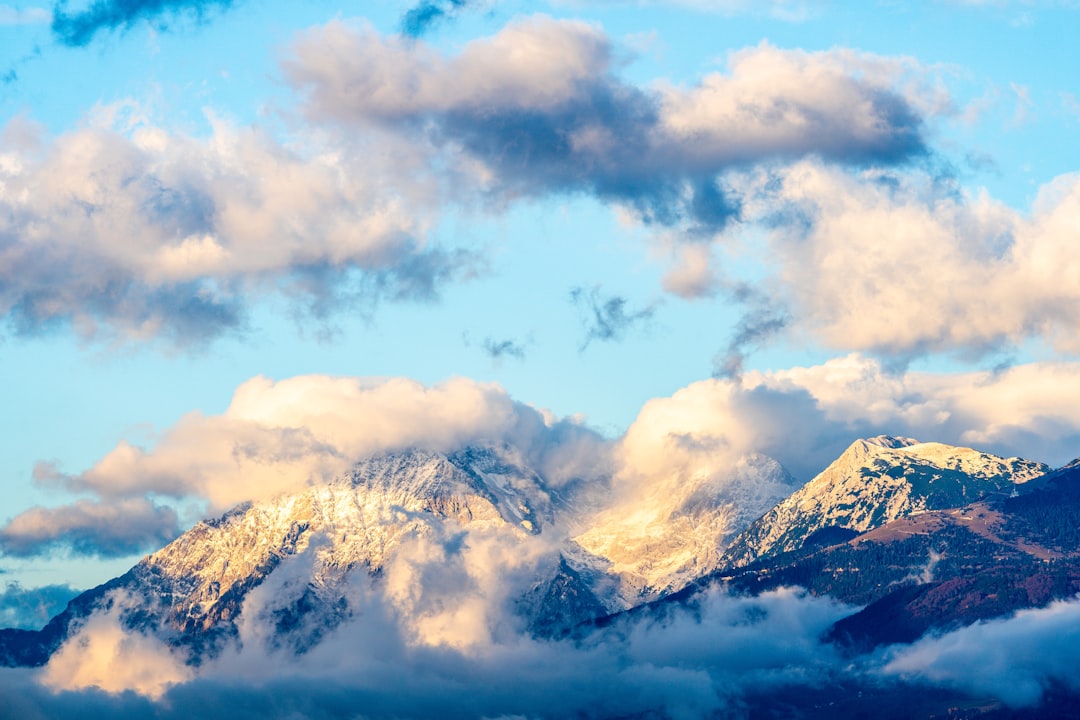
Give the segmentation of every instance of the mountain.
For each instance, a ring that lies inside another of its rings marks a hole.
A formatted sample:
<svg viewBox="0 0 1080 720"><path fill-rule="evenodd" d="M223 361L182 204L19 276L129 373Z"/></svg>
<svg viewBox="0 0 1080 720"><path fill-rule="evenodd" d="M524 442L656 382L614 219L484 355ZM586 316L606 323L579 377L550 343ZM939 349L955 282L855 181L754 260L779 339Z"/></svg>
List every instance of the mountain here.
<svg viewBox="0 0 1080 720"><path fill-rule="evenodd" d="M0 630L0 665L41 665L95 613L117 611L125 628L159 638L196 666L240 639L242 623L256 621L272 629L273 643L303 654L358 611L358 588L371 586L387 595L396 612L419 628L432 611L419 605L446 606L447 598L423 598L438 586L465 587L476 584L466 554L491 546L514 557L498 563L496 589L485 592L504 604L524 632L539 637L558 637L584 621L626 609L648 597L679 588L716 568L725 541L791 490L793 481L778 463L761 455L746 458L728 476L701 478L652 506L658 511L635 539L635 526L616 514L594 512L596 490L571 482L555 487L531 469L521 453L507 444L497 447L470 447L449 454L412 450L369 458L357 464L347 476L267 501L237 506L219 518L201 522L115 580L79 596L41 631ZM425 591L426 574L435 572L448 576ZM419 586L406 591L394 584L412 578ZM273 586L254 601L257 589Z"/></svg>
<svg viewBox="0 0 1080 720"><path fill-rule="evenodd" d="M727 569L700 581L696 587L719 581L734 591L753 594L793 584L862 608L833 627L832 638L859 652L887 643L911 642L932 630L940 631L1008 615L1020 609L1042 607L1052 601L1074 597L1080 590L1080 461L1029 482L1008 495L997 494L958 508L927 511L895 520L846 540L824 545L811 546L761 559L743 567ZM690 598L696 590L689 588L683 595Z"/></svg>
<svg viewBox="0 0 1080 720"><path fill-rule="evenodd" d="M613 580L591 566L604 563L565 541L566 557L560 551L557 515L568 512L568 498L548 488L512 448L470 448L448 456L415 450L368 459L358 464L347 477L269 501L237 507L218 519L201 522L162 550L149 555L123 576L78 597L41 632L5 631L0 637L0 662L9 665L40 665L92 612L107 609L118 592L124 597L123 622L130 629L150 633L187 652L188 661L194 664L213 656L238 635L238 621L252 592L288 564L288 574L301 577L275 589L273 605L264 620L274 626L277 640L301 653L351 615L350 592L359 574L374 584L402 552L419 544L433 553L458 554L468 537L493 537L506 546L520 545L537 558L520 589L517 608L527 629L537 635L556 634L588 617L623 608ZM554 548L545 554L537 538L546 531L555 537L542 545Z"/></svg>
<svg viewBox="0 0 1080 720"><path fill-rule="evenodd" d="M933 510L959 507L992 494L1010 495L1017 487L1050 471L1046 465L1017 458L1003 458L970 449L887 436L858 440L815 478L763 515L738 536L724 552L723 565L736 568L764 558L800 549L805 545L832 544L901 518Z"/></svg>
<svg viewBox="0 0 1080 720"><path fill-rule="evenodd" d="M303 656L344 622L370 611L372 592L389 608L397 624L430 644L444 644L474 631L481 608L455 605L459 591L496 607L498 626L539 638L578 637L621 616L694 601L702 588L719 583L737 593L754 594L792 584L861 608L832 627L830 638L856 652L1032 607L1080 593L1080 460L1053 472L1041 464L940 444L884 436L856 442L825 470L800 489L777 461L752 454L722 473L686 479L596 511L607 484L548 483L513 446L471 447L451 454L412 450L368 458L337 480L263 502L244 505L195 527L121 576L76 598L41 631L0 630L0 666L42 665L97 614L113 613L125 629L160 639L190 666L215 658L255 627L272 646Z"/></svg>

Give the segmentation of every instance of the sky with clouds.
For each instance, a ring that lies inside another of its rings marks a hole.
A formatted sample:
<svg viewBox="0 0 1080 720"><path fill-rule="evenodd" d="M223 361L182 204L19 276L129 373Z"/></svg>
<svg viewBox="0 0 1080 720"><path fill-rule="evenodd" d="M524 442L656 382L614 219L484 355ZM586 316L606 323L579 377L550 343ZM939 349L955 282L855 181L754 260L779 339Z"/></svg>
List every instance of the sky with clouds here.
<svg viewBox="0 0 1080 720"><path fill-rule="evenodd" d="M887 433L943 441L1061 465L1080 454L1080 145L1080 94L1069 27L1080 27L1080 10L1059 2L579 1L276 2L269 0L10 1L0 4L0 331L4 512L0 514L0 576L14 609L107 580L203 515L339 473L363 454L413 446L448 449L472 442L515 442L553 479L613 475L623 501L761 451L806 481L858 437Z"/></svg>

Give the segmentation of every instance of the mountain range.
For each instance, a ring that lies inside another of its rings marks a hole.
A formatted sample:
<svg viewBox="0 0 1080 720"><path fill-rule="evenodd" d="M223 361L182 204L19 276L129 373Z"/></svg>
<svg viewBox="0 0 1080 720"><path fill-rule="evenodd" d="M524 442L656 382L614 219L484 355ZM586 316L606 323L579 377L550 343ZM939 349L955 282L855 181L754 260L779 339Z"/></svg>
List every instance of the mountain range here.
<svg viewBox="0 0 1080 720"><path fill-rule="evenodd" d="M771 457L748 455L726 475L687 482L678 493L651 498L632 516L605 502L611 486L579 482L549 483L512 446L468 447L452 453L412 450L366 458L337 480L263 502L244 504L196 525L123 575L78 596L41 630L0 629L0 666L45 666L98 616L115 613L125 632L156 638L193 672L249 639L254 623L272 647L298 657L310 652L356 616L371 612L371 588L416 642L467 648L477 631L583 641L598 629L635 618L662 618L674 608L691 608L718 589L739 596L756 596L793 586L851 607L824 635L839 651L853 656L1070 598L1080 592L1080 460L1056 470L1040 463L908 438L883 436L856 441L820 474L801 486Z"/></svg>

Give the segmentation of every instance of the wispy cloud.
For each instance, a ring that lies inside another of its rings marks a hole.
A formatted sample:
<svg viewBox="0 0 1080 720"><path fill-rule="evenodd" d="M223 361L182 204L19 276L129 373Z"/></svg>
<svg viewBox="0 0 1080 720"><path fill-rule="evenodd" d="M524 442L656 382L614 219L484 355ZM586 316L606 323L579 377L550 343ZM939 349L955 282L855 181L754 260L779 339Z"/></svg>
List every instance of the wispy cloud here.
<svg viewBox="0 0 1080 720"><path fill-rule="evenodd" d="M516 340L512 339L497 340L488 336L484 340L481 346L485 353L493 360L499 360L505 357L512 357L520 360L525 358L526 353L525 346Z"/></svg>
<svg viewBox="0 0 1080 720"><path fill-rule="evenodd" d="M68 12L68 0L59 0L53 8L51 28L57 39L63 44L74 47L87 46L99 32L129 28L141 21L152 21L158 29L168 27L169 23L184 15L200 22L212 11L229 9L236 0L94 0L89 6L72 12Z"/></svg>
<svg viewBox="0 0 1080 720"><path fill-rule="evenodd" d="M475 0L421 0L403 15L401 23L403 33L413 37L419 37L425 34L433 27L440 22L451 18L463 9L473 4Z"/></svg>
<svg viewBox="0 0 1080 720"><path fill-rule="evenodd" d="M637 309L630 308L628 299L617 295L604 295L601 286L587 287L574 287L570 293L570 301L580 311L585 337L580 347L583 352L594 341L609 342L622 340L632 328L650 319L656 311L656 304Z"/></svg>

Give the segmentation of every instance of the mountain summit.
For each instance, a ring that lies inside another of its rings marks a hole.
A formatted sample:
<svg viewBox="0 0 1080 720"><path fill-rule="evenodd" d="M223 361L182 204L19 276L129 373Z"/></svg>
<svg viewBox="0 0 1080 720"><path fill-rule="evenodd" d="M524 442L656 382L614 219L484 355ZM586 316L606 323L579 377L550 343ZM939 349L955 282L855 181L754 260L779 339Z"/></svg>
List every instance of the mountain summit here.
<svg viewBox="0 0 1080 720"><path fill-rule="evenodd" d="M800 549L806 544L837 542L900 518L931 510L958 507L995 493L1008 495L1019 485L1045 474L1050 469L1047 465L1018 458L1003 458L976 450L933 442L922 443L910 438L880 436L854 441L842 455L808 483L757 520L733 541L725 553L728 566L741 566L762 558Z"/></svg>

